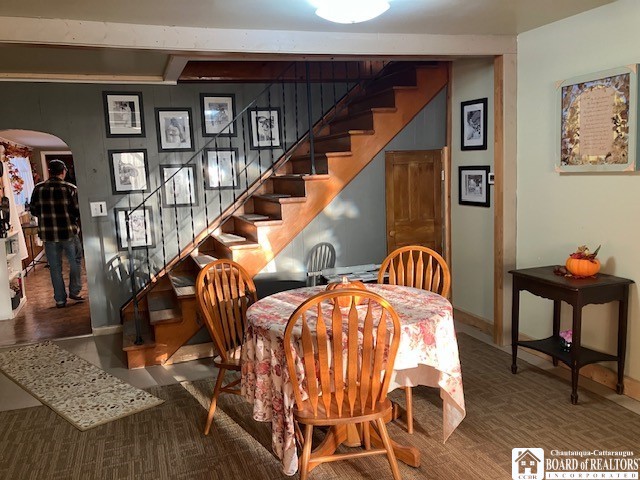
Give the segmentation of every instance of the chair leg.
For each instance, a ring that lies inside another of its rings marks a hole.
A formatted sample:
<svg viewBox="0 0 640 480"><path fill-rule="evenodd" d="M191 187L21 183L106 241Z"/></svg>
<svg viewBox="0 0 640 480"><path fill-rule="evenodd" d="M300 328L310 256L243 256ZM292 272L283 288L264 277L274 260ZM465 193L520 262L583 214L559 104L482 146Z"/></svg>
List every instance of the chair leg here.
<svg viewBox="0 0 640 480"><path fill-rule="evenodd" d="M406 412L407 430L409 434L413 434L413 419L412 396L412 387L404 387L406 398Z"/></svg>
<svg viewBox="0 0 640 480"><path fill-rule="evenodd" d="M313 433L313 425L305 425L304 445L299 468L300 474L300 480L307 480L309 472L309 462L311 454L312 441Z"/></svg>
<svg viewBox="0 0 640 480"><path fill-rule="evenodd" d="M383 419L379 418L376 421L382 441L386 450L389 463L390 464L394 480L401 480L397 462L391 441L388 434L385 423Z"/></svg>
<svg viewBox="0 0 640 480"><path fill-rule="evenodd" d="M363 433L363 441L365 450L370 450L371 448L370 431L370 423L365 421L362 425Z"/></svg>
<svg viewBox="0 0 640 480"><path fill-rule="evenodd" d="M204 433L204 435L208 435L210 430L217 404L217 400L220 393L222 387L222 383L227 369L220 368L217 378L207 418Z"/></svg>

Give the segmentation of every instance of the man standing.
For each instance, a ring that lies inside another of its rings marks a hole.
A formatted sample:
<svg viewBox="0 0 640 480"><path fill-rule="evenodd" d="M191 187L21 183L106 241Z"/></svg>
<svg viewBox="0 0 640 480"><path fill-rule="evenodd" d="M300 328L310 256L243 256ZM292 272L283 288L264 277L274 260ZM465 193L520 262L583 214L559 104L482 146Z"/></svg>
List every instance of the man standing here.
<svg viewBox="0 0 640 480"><path fill-rule="evenodd" d="M80 293L82 287L81 280L81 260L82 256L81 245L78 235L79 210L76 186L63 180L67 173L67 168L64 162L56 159L50 161L49 166L50 179L36 185L32 194L30 206L30 213L38 218L38 224L39 236L44 243L44 249L50 268L50 274L54 292L54 297L57 308L66 307L67 296L62 271L62 251L66 254L70 266L69 285L69 298L78 301L84 300Z"/></svg>

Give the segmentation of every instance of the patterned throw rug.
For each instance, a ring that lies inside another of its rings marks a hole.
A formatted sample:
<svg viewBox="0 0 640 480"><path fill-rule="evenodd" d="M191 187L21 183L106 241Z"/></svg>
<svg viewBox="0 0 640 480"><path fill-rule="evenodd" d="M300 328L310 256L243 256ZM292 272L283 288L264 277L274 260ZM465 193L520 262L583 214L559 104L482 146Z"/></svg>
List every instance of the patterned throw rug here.
<svg viewBox="0 0 640 480"><path fill-rule="evenodd" d="M105 372L96 366L50 342L44 342L0 353L0 368L7 376L80 430L84 431L97 426L141 411L162 404L163 400L130 385Z"/></svg>

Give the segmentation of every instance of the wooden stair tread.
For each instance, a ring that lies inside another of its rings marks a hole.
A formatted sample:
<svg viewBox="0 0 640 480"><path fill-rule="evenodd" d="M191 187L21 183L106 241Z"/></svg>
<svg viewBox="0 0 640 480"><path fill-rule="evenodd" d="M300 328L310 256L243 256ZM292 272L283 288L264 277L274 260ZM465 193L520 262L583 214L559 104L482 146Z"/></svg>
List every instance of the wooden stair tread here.
<svg viewBox="0 0 640 480"><path fill-rule="evenodd" d="M332 134L315 137L316 142L328 141L336 139L340 139L348 136L355 135L371 135L375 134L375 130L348 130L348 131Z"/></svg>
<svg viewBox="0 0 640 480"><path fill-rule="evenodd" d="M136 336L135 329L135 322L132 320L125 321L123 325L123 351L141 350L154 348L156 345L148 325L143 319L140 320L141 326L141 336L144 343L140 345L135 345L135 340Z"/></svg>
<svg viewBox="0 0 640 480"><path fill-rule="evenodd" d="M253 199L260 199L271 202L278 203L302 203L306 201L306 197L294 197L290 195L282 194L263 194L259 195L253 195Z"/></svg>
<svg viewBox="0 0 640 480"><path fill-rule="evenodd" d="M202 254L192 254L191 257L196 264L200 269L204 268L207 264L212 262L216 260L216 258L210 255Z"/></svg>
<svg viewBox="0 0 640 480"><path fill-rule="evenodd" d="M352 151L338 151L336 152L319 152L315 153L315 157L319 157L323 156L328 157L343 157L352 156ZM310 154L305 154L303 155L297 155L293 156L288 160L309 160L311 156Z"/></svg>
<svg viewBox="0 0 640 480"><path fill-rule="evenodd" d="M149 323L152 325L180 322L182 319L182 314L181 309L173 295L169 295L164 292L160 294L151 295L155 292L151 292L147 297L149 314Z"/></svg>
<svg viewBox="0 0 640 480"><path fill-rule="evenodd" d="M283 219L274 218L266 215L252 214L246 214L235 217L237 220L251 224L252 224L258 227L261 226L278 226L283 223Z"/></svg>
<svg viewBox="0 0 640 480"><path fill-rule="evenodd" d="M248 222L264 221L271 220L271 219L272 218L267 215L255 214L242 214L244 215L239 215L238 218Z"/></svg>
<svg viewBox="0 0 640 480"><path fill-rule="evenodd" d="M244 237L231 233L222 233L218 234L214 234L214 237L222 243L227 244L238 242L242 242L248 240Z"/></svg>
<svg viewBox="0 0 640 480"><path fill-rule="evenodd" d="M195 283L195 275L189 273L183 272L178 273L170 273L169 277L176 295L180 299L194 297L196 292Z"/></svg>
<svg viewBox="0 0 640 480"><path fill-rule="evenodd" d="M180 307L174 308L149 312L150 324L155 325L173 323L177 323L182 321L182 313Z"/></svg>
<svg viewBox="0 0 640 480"><path fill-rule="evenodd" d="M277 175L272 178L281 179L290 179L292 180L301 179L305 181L309 181L326 180L332 177L328 174L284 174L280 175Z"/></svg>
<svg viewBox="0 0 640 480"><path fill-rule="evenodd" d="M225 244L224 245L231 250L237 250L248 249L261 248L259 243L255 242L251 240L246 240L243 242L237 242L230 244L229 245Z"/></svg>

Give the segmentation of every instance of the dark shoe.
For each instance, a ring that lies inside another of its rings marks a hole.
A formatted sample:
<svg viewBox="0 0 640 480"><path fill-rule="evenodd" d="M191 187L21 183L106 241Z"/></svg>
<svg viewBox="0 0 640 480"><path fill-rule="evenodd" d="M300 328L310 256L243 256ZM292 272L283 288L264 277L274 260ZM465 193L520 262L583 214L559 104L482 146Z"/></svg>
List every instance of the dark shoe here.
<svg viewBox="0 0 640 480"><path fill-rule="evenodd" d="M83 297L80 295L69 294L69 298L79 302L84 301L84 297Z"/></svg>
<svg viewBox="0 0 640 480"><path fill-rule="evenodd" d="M56 303L56 307L59 308L64 308L66 306L66 302L61 302L63 303Z"/></svg>

